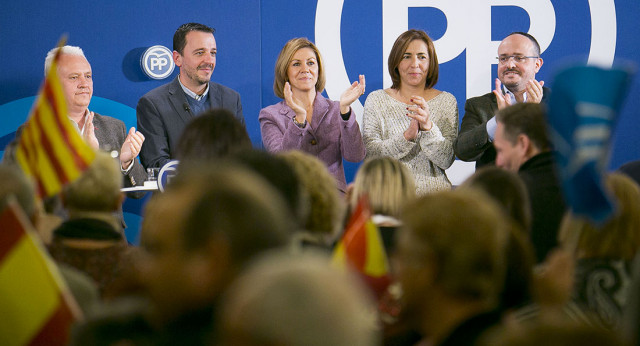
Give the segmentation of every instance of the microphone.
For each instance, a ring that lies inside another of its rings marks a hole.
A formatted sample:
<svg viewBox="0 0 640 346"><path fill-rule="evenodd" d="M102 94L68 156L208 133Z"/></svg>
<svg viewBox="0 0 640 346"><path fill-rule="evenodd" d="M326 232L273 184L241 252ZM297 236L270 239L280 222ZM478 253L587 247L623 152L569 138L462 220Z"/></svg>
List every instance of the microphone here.
<svg viewBox="0 0 640 346"><path fill-rule="evenodd" d="M191 111L190 107L188 103L189 102L185 102L184 104L183 102L183 106L184 110L190 113Z"/></svg>

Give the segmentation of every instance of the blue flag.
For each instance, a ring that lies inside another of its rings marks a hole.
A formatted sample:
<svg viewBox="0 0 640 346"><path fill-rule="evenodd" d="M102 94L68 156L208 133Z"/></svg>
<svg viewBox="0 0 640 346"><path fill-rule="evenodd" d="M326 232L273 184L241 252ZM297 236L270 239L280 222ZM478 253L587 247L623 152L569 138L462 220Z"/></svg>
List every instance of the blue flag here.
<svg viewBox="0 0 640 346"><path fill-rule="evenodd" d="M618 112L628 90L631 80L631 73L625 70L615 69L605 69L593 66L580 66L566 69L558 73L555 78L549 104L548 119L550 135L557 153L556 159L561 177L566 200L574 214L585 216L598 223L605 221L613 210L612 204L602 187L603 175L609 158L611 134L616 123Z"/></svg>

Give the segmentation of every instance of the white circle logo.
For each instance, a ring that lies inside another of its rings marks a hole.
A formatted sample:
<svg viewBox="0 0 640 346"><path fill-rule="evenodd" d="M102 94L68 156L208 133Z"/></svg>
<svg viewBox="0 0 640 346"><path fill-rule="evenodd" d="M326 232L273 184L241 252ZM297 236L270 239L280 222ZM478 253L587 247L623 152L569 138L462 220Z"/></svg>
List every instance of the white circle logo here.
<svg viewBox="0 0 640 346"><path fill-rule="evenodd" d="M157 45L149 48L145 51L141 59L141 66L146 75L153 79L159 80L168 77L173 71L175 67L172 55L172 51L166 47L161 45Z"/></svg>

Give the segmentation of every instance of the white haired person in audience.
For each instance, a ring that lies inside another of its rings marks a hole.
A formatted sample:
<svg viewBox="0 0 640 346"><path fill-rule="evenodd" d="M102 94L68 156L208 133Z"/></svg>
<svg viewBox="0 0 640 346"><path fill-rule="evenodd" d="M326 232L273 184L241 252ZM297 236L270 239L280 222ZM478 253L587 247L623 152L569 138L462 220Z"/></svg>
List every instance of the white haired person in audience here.
<svg viewBox="0 0 640 346"><path fill-rule="evenodd" d="M324 345L339 346L374 346L381 343L373 314L374 306L364 287L354 276L338 271L329 265L329 258L317 253L307 252L299 256L293 256L283 252L276 252L260 258L245 272L227 292L220 317L221 333L224 337L224 345L256 345L320 346Z"/></svg>

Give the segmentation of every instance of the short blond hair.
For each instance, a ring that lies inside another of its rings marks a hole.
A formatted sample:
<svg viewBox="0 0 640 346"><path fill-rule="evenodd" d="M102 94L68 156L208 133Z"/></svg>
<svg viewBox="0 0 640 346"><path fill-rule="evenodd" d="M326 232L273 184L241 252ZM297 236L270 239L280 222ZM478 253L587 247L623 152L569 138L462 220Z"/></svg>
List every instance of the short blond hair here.
<svg viewBox="0 0 640 346"><path fill-rule="evenodd" d="M360 167L355 178L352 192L349 199L349 207L354 210L361 196L367 194L369 201L373 213L399 218L402 206L407 202L415 198L415 184L412 174L404 164L393 158L389 157L380 157L366 160Z"/></svg>
<svg viewBox="0 0 640 346"><path fill-rule="evenodd" d="M640 247L640 189L636 183L626 175L618 173L611 173L605 178L606 187L613 197L615 205L613 215L602 225L598 226L589 221L570 212L566 214L561 225L559 237L562 244L571 247L575 244L575 254L582 258L603 258L632 260Z"/></svg>
<svg viewBox="0 0 640 346"><path fill-rule="evenodd" d="M274 94L280 98L284 99L284 92L283 92L285 83L288 82L288 69L293 57L297 51L303 48L309 48L313 50L317 58L318 69L318 73L316 85L315 84L316 91L321 92L324 90L326 80L323 65L323 60L317 47L310 41L306 38L295 38L288 41L282 49L276 61L274 75Z"/></svg>

